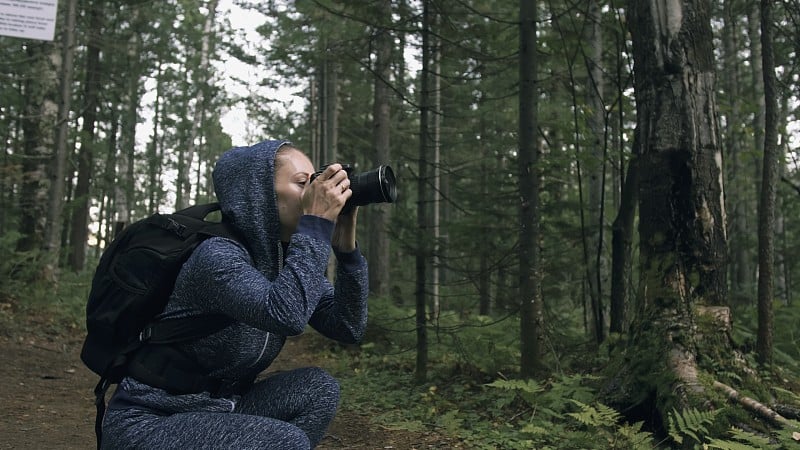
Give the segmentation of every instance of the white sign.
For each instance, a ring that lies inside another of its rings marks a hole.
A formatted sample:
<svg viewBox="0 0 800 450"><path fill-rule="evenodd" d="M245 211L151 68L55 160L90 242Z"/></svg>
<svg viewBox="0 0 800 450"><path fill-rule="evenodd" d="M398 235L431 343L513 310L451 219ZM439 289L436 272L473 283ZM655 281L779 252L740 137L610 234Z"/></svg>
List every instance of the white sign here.
<svg viewBox="0 0 800 450"><path fill-rule="evenodd" d="M55 31L57 8L57 0L0 0L0 35L41 40L53 40Z"/></svg>

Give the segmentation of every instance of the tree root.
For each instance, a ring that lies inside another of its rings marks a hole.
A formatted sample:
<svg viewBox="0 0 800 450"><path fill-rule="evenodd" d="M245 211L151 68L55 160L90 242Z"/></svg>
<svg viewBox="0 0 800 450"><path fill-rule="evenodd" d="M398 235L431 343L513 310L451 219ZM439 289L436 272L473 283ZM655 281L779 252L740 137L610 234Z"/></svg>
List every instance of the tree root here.
<svg viewBox="0 0 800 450"><path fill-rule="evenodd" d="M730 400L737 402L750 411L778 426L794 428L794 426L789 419L786 418L771 408L749 397L740 395L740 393L731 387L718 381L714 381L713 386L726 394Z"/></svg>

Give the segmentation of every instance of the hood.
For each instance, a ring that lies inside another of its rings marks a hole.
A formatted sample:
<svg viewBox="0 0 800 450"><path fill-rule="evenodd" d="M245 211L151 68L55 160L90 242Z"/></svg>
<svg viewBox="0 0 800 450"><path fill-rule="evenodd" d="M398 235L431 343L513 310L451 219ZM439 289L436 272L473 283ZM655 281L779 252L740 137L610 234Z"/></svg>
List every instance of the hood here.
<svg viewBox="0 0 800 450"><path fill-rule="evenodd" d="M224 220L232 224L242 233L257 269L271 280L277 276L280 254L280 222L278 214L277 200L274 188L274 163L276 154L279 148L290 143L284 140L268 140L248 147L235 147L223 154L217 162L212 174L216 196L220 204Z"/></svg>

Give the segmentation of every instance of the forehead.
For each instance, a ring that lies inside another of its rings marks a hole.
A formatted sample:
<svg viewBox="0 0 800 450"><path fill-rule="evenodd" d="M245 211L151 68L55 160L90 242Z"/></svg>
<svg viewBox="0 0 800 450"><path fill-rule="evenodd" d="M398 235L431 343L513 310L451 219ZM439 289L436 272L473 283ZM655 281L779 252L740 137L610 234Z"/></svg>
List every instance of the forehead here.
<svg viewBox="0 0 800 450"><path fill-rule="evenodd" d="M314 172L313 165L308 157L303 153L296 149L292 148L278 154L276 159L280 159L277 165L277 172L282 174L289 175L299 172L306 173Z"/></svg>

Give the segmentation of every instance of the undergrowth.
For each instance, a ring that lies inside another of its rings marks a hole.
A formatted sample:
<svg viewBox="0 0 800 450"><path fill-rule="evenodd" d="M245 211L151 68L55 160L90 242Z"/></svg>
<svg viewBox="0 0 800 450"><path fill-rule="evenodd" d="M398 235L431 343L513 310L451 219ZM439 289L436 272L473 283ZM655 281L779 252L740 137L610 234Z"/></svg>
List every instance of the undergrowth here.
<svg viewBox="0 0 800 450"><path fill-rule="evenodd" d="M788 428L768 433L746 430L731 424L724 404L714 411L689 410L669 413L664 436L648 429L643 422L629 422L622 413L598 401L598 379L591 373L564 368L547 379L535 381L514 379L514 368L508 363L517 359L516 348L517 325L511 321L493 321L487 318L443 318L439 324L442 330L429 332L430 345L428 381L422 385L414 382L415 360L413 314L396 307L371 301L371 330L368 342L357 352L342 352L331 346L339 363L337 376L343 385L343 407L368 414L377 425L385 428L415 431L433 430L461 440L466 448L485 449L753 449L769 448L784 449L800 448L800 435ZM603 363L584 360L576 366L584 368Z"/></svg>
<svg viewBox="0 0 800 450"><path fill-rule="evenodd" d="M429 361L427 383L415 384L416 337L413 311L374 298L370 302L370 323L367 339L356 351L335 345L319 345L320 352L335 352L335 374L342 384L342 407L369 416L374 425L389 429L417 431L435 431L461 441L465 448L478 449L717 449L800 448L800 434L789 428L768 433L749 430L728 422L725 404L715 411L674 411L667 416L664 435L648 430L643 422L631 422L619 411L598 401L598 380L595 376L609 355L585 348L580 330L562 326L557 337L550 331L548 363L552 374L548 379L522 381L515 378L519 359L518 320L514 315L492 317L446 313L429 329ZM17 266L5 261L0 266L4 280L0 289L0 325L8 331L32 322L45 325L55 332L83 332L84 310L92 273L62 273L57 284L28 282L33 277L15 270ZM763 372L780 377L779 369L795 377L800 371L800 336L795 325L800 321L800 307L776 305L775 370ZM737 346L745 350L754 342L755 311L748 309L737 311L733 338ZM795 391L776 388L768 389L776 400L794 404L800 402Z"/></svg>

